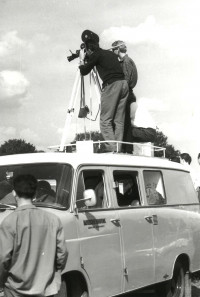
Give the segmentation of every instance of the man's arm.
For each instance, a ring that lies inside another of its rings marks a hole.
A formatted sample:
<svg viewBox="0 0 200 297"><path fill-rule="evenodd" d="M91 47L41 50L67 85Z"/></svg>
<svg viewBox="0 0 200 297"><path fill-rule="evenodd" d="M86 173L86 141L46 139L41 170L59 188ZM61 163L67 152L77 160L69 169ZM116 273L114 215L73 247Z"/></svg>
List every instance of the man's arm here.
<svg viewBox="0 0 200 297"><path fill-rule="evenodd" d="M79 66L80 71L81 75L85 76L86 75L90 73L90 72L94 67L95 66L96 66L98 59L99 55L98 52L94 52L89 58L86 64L82 65Z"/></svg>
<svg viewBox="0 0 200 297"><path fill-rule="evenodd" d="M64 231L61 223L59 219L59 226L57 234L56 245L57 243L56 256L56 269L58 270L62 270L64 267L66 263L68 255L68 252L66 247L64 235Z"/></svg>
<svg viewBox="0 0 200 297"><path fill-rule="evenodd" d="M0 227L0 287L4 287L4 286L7 276L10 266L11 261L11 257L13 249L13 239L14 239L12 231L9 225L3 222L2 223Z"/></svg>
<svg viewBox="0 0 200 297"><path fill-rule="evenodd" d="M130 88L134 88L137 82L137 70L135 65L134 62L128 59L125 59L123 62L123 70L125 78L126 82L127 80L128 85ZM133 82L133 78L134 76L134 80Z"/></svg>

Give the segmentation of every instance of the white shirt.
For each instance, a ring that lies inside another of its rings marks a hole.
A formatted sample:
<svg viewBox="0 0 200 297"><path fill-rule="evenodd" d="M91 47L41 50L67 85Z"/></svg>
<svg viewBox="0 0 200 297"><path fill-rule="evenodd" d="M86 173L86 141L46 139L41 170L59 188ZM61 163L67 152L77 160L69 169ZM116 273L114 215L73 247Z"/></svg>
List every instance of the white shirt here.
<svg viewBox="0 0 200 297"><path fill-rule="evenodd" d="M190 173L195 189L195 190L200 186L200 182L198 178L197 177L197 176L195 172L191 166L191 165L186 162L181 161L181 165L182 163L187 169Z"/></svg>
<svg viewBox="0 0 200 297"><path fill-rule="evenodd" d="M145 107L138 104L138 106L135 113L135 117L132 123L134 127L151 128L156 129L156 125L152 117L148 111Z"/></svg>

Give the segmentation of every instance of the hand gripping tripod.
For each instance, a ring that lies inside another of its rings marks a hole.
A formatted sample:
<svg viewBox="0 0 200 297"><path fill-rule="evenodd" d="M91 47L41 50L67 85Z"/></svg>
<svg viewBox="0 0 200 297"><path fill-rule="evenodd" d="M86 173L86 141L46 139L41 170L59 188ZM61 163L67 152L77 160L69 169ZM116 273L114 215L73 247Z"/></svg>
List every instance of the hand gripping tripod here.
<svg viewBox="0 0 200 297"><path fill-rule="evenodd" d="M73 115L74 115L76 103L78 96L79 92L81 97L81 104L85 105L85 91L84 78L80 73L79 69L78 68L77 71L74 83L67 113L65 124L61 141L59 151L64 151L66 139L67 139L70 129L69 129ZM99 109L100 107L100 100L101 88L96 68L94 68L90 73L90 103L92 100L92 81L93 81L95 89L99 103ZM81 117L87 117L85 116L78 116ZM89 113L89 108L88 110L86 109ZM81 88L81 92L80 93L80 88Z"/></svg>

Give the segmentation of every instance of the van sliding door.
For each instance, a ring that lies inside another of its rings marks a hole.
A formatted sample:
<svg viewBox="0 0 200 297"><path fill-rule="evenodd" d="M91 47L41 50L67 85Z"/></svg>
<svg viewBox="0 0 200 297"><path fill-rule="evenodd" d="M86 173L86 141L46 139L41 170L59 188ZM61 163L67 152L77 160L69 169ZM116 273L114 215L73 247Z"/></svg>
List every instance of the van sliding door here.
<svg viewBox="0 0 200 297"><path fill-rule="evenodd" d="M117 210L121 225L120 232L123 250L123 254L124 290L125 291L136 289L153 283L154 279L154 257L153 244L152 225L150 221L150 213L148 208L143 206L143 201L140 189L140 175L136 167L134 169L118 167L112 167L110 172L113 181L114 187L112 190L113 196Z"/></svg>

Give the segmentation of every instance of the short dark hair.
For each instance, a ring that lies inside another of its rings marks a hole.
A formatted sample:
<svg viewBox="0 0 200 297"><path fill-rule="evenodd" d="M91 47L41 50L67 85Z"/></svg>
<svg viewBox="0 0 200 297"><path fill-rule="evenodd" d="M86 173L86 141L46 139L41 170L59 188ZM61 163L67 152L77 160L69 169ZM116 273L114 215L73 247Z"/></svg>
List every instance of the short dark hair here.
<svg viewBox="0 0 200 297"><path fill-rule="evenodd" d="M200 152L198 155L198 160L200 157Z"/></svg>
<svg viewBox="0 0 200 297"><path fill-rule="evenodd" d="M189 165L192 161L192 160L191 156L187 153L184 153L180 154L181 159L185 160Z"/></svg>
<svg viewBox="0 0 200 297"><path fill-rule="evenodd" d="M13 181L13 187L16 193L19 198L31 199L35 197L37 186L37 179L32 175L28 174L24 175L26 174L22 175L18 175Z"/></svg>

